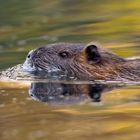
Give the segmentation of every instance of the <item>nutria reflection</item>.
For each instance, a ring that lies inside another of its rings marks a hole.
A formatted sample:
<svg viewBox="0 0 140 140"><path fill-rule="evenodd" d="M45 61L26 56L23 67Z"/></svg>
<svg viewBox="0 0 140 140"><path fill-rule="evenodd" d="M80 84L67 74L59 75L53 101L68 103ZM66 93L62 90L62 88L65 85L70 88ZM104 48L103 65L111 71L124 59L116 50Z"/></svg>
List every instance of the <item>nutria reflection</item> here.
<svg viewBox="0 0 140 140"><path fill-rule="evenodd" d="M104 92L112 90L115 87L112 85L96 84L93 85L89 84L84 84L78 85L70 84L52 83L32 83L30 88L29 90L29 94L33 99L38 100L43 102L61 104L73 104L85 101L86 100L90 100L94 102L100 102L101 100L101 96Z"/></svg>
<svg viewBox="0 0 140 140"><path fill-rule="evenodd" d="M59 72L63 72L68 75L71 75L75 77L80 80L122 80L135 81L139 81L140 79L140 59L133 59L133 60L121 58L107 49L105 49L94 43L91 43L87 45L74 43L55 43L57 44L52 44L41 47L34 50L29 53L23 65L23 69L29 71L39 71L54 72L52 71Z"/></svg>

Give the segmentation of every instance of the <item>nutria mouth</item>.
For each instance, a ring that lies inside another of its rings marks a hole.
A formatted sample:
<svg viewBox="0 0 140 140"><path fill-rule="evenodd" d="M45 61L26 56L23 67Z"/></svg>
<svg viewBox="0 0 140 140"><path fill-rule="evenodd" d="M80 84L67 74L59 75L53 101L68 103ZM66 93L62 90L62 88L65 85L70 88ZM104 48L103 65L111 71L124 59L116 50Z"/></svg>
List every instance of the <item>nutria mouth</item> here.
<svg viewBox="0 0 140 140"><path fill-rule="evenodd" d="M93 43L91 43L87 45L75 43L56 43L54 44L50 44L36 49L30 52L27 56L26 60L23 65L23 69L29 71L44 71L49 72L56 71L61 71L68 75L71 75L76 77L81 80L122 80L139 81L140 79L140 59L132 60L128 60L120 57L108 50L101 47L97 44Z"/></svg>

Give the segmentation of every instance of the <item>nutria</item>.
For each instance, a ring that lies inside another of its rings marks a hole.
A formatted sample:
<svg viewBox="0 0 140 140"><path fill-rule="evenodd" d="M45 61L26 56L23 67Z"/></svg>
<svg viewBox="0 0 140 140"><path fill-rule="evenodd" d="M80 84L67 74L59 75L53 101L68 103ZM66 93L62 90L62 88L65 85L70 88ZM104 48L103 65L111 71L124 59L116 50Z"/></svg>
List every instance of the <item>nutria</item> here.
<svg viewBox="0 0 140 140"><path fill-rule="evenodd" d="M118 56L107 49L102 48L102 47L97 44L93 43L88 44L88 45L73 43L55 43L38 48L30 52L27 56L26 60L23 65L23 69L29 71L44 71L48 72L55 71L61 71L68 75L71 75L78 78L78 79L85 80L122 80L135 81L139 81L140 79L140 59L126 59Z"/></svg>

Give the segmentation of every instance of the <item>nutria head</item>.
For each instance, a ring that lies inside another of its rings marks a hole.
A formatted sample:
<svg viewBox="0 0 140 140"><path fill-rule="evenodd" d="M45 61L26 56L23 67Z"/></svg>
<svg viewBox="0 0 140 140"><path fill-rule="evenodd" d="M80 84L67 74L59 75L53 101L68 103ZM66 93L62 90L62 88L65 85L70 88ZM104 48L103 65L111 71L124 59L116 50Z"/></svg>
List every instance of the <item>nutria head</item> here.
<svg viewBox="0 0 140 140"><path fill-rule="evenodd" d="M55 43L57 44L52 44L38 48L32 51L28 54L25 62L23 65L23 69L25 69L29 71L45 71L49 72L54 71L62 71L67 74L70 75L77 77L79 79L93 79L102 79L106 80L111 79L118 79L124 74L122 74L124 69L125 70L132 67L131 64L125 63L128 61L114 54L108 50L101 47L97 44L93 43L88 44L88 45L73 43Z"/></svg>

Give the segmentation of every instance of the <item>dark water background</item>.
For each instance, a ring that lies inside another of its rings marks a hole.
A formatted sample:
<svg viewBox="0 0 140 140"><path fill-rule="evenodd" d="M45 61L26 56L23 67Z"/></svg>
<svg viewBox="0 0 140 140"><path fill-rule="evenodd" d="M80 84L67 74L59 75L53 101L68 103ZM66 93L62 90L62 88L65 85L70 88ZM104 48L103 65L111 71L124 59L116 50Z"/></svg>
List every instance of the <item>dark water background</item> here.
<svg viewBox="0 0 140 140"><path fill-rule="evenodd" d="M140 35L140 1L138 0L133 1L131 0L116 1L106 0L79 0L75 1L67 0L39 0L22 1L20 0L8 0L4 1L0 0L0 71L24 61L27 53L29 50L49 43L62 42L78 42L87 44L92 41L97 41L104 47L111 49L119 55L125 57L140 56L140 43L139 39ZM30 84L25 82L21 83L7 82L0 82L0 140L23 140L27 139L32 140L54 140L58 139L63 140L70 139L82 140L89 139L104 140L108 139L119 140L139 140L140 138L140 86L127 86L109 91L102 95L101 102L91 102L90 98L74 103L68 102L60 105L59 102L52 104L50 104L32 100L34 99L29 95L29 91ZM83 90L79 91L80 94Z"/></svg>

